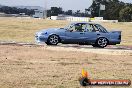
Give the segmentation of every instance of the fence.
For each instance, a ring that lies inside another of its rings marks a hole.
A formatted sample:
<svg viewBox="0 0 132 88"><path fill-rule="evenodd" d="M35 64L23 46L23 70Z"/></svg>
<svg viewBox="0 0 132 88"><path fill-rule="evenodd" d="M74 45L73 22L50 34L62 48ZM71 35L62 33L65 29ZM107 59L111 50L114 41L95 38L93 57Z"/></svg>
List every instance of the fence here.
<svg viewBox="0 0 132 88"><path fill-rule="evenodd" d="M103 17L96 17L92 18L86 17L72 17L58 16L51 16L51 19L54 20L65 20L72 21L76 21L80 22L78 21L89 22L104 22L117 23L119 21L117 20L103 20Z"/></svg>

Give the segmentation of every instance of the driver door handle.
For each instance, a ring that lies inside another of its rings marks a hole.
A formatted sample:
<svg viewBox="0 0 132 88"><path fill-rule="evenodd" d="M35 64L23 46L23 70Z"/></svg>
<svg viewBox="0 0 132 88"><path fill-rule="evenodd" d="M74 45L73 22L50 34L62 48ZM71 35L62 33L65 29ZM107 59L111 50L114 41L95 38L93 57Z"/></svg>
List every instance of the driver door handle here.
<svg viewBox="0 0 132 88"><path fill-rule="evenodd" d="M96 34L99 35L101 34Z"/></svg>
<svg viewBox="0 0 132 88"><path fill-rule="evenodd" d="M81 33L79 34L83 34L85 33Z"/></svg>

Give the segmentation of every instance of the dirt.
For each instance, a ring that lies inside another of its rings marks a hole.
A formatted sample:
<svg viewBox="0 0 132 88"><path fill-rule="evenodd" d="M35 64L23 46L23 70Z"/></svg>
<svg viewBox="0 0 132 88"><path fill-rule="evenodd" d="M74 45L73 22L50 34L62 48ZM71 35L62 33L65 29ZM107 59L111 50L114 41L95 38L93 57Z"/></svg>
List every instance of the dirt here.
<svg viewBox="0 0 132 88"><path fill-rule="evenodd" d="M78 80L81 75L81 71L83 68L88 71L89 75L91 79L128 79L132 80L132 50L123 50L105 49L101 49L91 48L91 47L84 49L86 48L65 47L56 46L58 47L49 46L26 46L6 45L0 45L0 88L82 88L80 85ZM115 87L109 86L111 87L103 87L106 88L117 88ZM101 87L93 87L96 88L103 88ZM132 86L128 87L125 88L131 88ZM116 87L119 88L123 88L121 87Z"/></svg>

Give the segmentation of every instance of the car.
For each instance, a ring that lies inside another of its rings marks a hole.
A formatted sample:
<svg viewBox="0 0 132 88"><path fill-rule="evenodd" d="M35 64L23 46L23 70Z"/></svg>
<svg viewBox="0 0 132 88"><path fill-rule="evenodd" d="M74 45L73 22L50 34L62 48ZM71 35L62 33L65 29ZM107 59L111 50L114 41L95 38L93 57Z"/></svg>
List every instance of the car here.
<svg viewBox="0 0 132 88"><path fill-rule="evenodd" d="M110 32L105 29L107 28L105 28L99 24L93 23L81 22L77 22L75 23L71 23L67 26L63 28L55 28L43 29L39 31L35 34L35 39L37 43L43 43L43 42L47 44L48 45L57 45L58 43L67 44L73 44L88 45L92 45L94 47L98 47L103 48L107 46L108 45L113 45L120 44L121 40L121 31L112 31Z"/></svg>

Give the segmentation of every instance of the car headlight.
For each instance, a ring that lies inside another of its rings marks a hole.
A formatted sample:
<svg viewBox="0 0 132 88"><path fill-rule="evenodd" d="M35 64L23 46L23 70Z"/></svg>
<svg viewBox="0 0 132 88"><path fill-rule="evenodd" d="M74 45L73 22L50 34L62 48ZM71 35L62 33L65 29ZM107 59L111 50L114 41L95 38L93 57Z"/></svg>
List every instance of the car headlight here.
<svg viewBox="0 0 132 88"><path fill-rule="evenodd" d="M45 32L41 33L41 35L46 35L47 33L48 32Z"/></svg>

